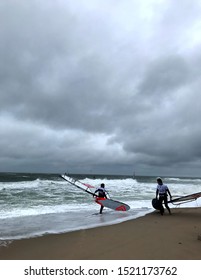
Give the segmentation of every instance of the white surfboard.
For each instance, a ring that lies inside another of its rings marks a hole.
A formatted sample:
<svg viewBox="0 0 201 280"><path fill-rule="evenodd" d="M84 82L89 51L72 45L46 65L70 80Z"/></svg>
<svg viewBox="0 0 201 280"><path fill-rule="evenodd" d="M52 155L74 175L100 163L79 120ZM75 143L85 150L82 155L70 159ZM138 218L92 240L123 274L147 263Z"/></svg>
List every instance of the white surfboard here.
<svg viewBox="0 0 201 280"><path fill-rule="evenodd" d="M130 208L130 206L126 204L119 201L116 201L112 199L107 199L99 201L104 207L110 208L116 211L128 211Z"/></svg>

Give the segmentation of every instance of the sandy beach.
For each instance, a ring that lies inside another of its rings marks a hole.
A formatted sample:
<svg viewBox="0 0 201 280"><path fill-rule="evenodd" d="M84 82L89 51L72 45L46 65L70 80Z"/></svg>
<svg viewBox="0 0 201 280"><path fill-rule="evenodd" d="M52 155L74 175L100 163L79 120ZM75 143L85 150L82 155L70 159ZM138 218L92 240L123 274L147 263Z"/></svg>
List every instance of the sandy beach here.
<svg viewBox="0 0 201 280"><path fill-rule="evenodd" d="M3 260L102 260L167 260L201 260L201 208L180 208L172 209L172 216L166 213L162 217L157 210L143 217L128 221L119 224L61 234L49 235L29 239L17 240L11 242L4 246L0 246L0 259Z"/></svg>

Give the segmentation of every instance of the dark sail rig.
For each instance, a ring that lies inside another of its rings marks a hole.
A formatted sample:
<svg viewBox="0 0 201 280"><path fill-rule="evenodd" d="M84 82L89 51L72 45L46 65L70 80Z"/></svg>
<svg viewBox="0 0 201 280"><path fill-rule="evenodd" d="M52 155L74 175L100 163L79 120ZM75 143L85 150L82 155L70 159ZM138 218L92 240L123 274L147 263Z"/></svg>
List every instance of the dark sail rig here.
<svg viewBox="0 0 201 280"><path fill-rule="evenodd" d="M173 205L177 205L190 202L196 200L200 197L201 197L201 192L197 192L199 193L189 194L191 195L182 196L169 200L168 203L172 203Z"/></svg>

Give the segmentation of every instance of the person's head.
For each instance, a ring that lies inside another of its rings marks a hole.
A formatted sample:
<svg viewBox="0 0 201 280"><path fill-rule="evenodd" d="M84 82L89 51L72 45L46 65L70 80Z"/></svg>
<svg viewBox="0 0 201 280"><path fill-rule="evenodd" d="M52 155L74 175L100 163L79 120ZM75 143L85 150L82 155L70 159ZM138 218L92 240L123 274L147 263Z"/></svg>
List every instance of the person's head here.
<svg viewBox="0 0 201 280"><path fill-rule="evenodd" d="M103 183L101 183L101 187L104 188L105 186L105 184Z"/></svg>
<svg viewBox="0 0 201 280"><path fill-rule="evenodd" d="M157 178L157 182L159 185L163 185L162 179L159 177Z"/></svg>

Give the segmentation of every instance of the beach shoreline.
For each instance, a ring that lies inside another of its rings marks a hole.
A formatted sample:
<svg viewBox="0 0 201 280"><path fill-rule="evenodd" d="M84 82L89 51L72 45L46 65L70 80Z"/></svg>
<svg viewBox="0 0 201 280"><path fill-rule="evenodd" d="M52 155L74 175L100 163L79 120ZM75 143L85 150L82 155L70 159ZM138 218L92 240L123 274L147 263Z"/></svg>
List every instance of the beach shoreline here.
<svg viewBox="0 0 201 280"><path fill-rule="evenodd" d="M33 238L9 241L5 241L6 246L0 246L0 260L133 260L201 260L201 207L196 208L172 208L172 216L166 213L162 217L158 211L154 211L142 217L126 221L116 224L58 234L51 234Z"/></svg>

